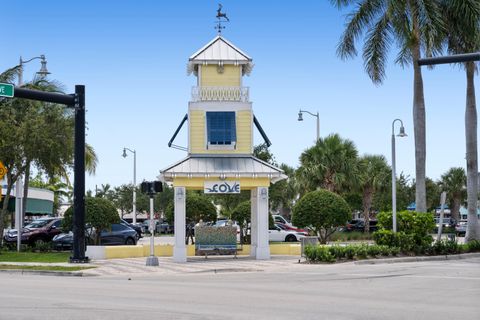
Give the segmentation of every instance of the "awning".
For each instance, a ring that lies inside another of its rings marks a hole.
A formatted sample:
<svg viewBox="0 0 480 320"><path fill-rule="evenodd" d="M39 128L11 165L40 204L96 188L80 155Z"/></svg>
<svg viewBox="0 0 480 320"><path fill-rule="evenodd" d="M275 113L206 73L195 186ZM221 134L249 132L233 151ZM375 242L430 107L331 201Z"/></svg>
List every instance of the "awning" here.
<svg viewBox="0 0 480 320"><path fill-rule="evenodd" d="M186 177L190 178L199 177L203 177L207 178L216 176L224 178L240 178L244 177L263 178L269 178L272 183L288 178L282 170L257 158L248 155L244 156L222 156L192 155L160 171L160 176L158 177L161 181L170 182L175 178L180 177Z"/></svg>

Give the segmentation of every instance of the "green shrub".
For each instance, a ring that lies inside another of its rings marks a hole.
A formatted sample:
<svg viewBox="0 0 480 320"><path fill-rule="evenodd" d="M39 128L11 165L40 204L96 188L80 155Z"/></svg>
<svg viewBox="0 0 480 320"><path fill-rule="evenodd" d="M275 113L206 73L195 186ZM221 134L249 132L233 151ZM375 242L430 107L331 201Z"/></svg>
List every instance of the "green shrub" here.
<svg viewBox="0 0 480 320"><path fill-rule="evenodd" d="M392 247L381 245L356 244L358 245L348 245L344 246L334 245L329 247L321 245L313 246L307 246L305 250L305 255L308 261L315 262L333 262L338 260L342 260L365 259L369 257L382 257L395 256L400 253L400 249L396 247Z"/></svg>
<svg viewBox="0 0 480 320"><path fill-rule="evenodd" d="M345 200L340 196L330 191L321 189L322 190L313 191L306 194L298 201L293 210L292 223L300 228L309 227L316 233L321 243L326 243L330 236L335 232L337 227L344 225L349 220L351 211Z"/></svg>
<svg viewBox="0 0 480 320"><path fill-rule="evenodd" d="M472 241L471 241L466 244L468 252L480 252L480 241L478 240L474 240Z"/></svg>
<svg viewBox="0 0 480 320"><path fill-rule="evenodd" d="M422 234L422 235L431 233L435 226L435 221L432 213L422 213L411 211L401 211L397 213L397 231L401 232L402 231L408 234L414 233L417 234ZM377 215L378 225L381 229L392 230L392 212L382 212Z"/></svg>
<svg viewBox="0 0 480 320"><path fill-rule="evenodd" d="M310 246L310 245L305 248L305 255L309 261L316 262L335 262L335 258L330 252L328 247L324 246Z"/></svg>

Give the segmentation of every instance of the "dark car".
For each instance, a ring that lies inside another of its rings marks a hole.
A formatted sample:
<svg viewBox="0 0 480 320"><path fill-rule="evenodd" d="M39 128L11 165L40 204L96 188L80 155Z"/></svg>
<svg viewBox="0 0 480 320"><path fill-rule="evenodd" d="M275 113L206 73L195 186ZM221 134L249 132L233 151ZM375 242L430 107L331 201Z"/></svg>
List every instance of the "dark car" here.
<svg viewBox="0 0 480 320"><path fill-rule="evenodd" d="M111 224L111 231L105 230L101 231L100 237L101 245L135 245L137 238L137 232L133 229L123 224ZM63 233L58 235L53 238L53 247L58 250L67 249L71 249L73 244L73 232ZM93 243L93 239L91 237L91 229L86 231L86 242Z"/></svg>
<svg viewBox="0 0 480 320"><path fill-rule="evenodd" d="M61 233L61 226L62 218L42 218L33 221L28 224L22 229L21 238L21 243L31 245L38 245L49 242L57 235ZM18 233L16 229L10 229L4 236L4 241L8 244L13 244L17 243L17 237Z"/></svg>
<svg viewBox="0 0 480 320"><path fill-rule="evenodd" d="M133 229L137 232L137 236L136 240L138 241L138 239L142 238L142 228L138 225L130 223L122 219L120 223Z"/></svg>
<svg viewBox="0 0 480 320"><path fill-rule="evenodd" d="M364 220L360 219L356 219L352 220L345 226L344 231L350 232L352 231L356 231L363 232L365 229L365 225ZM378 230L377 220L369 220L369 232L373 232Z"/></svg>
<svg viewBox="0 0 480 320"><path fill-rule="evenodd" d="M162 222L156 226L156 232L161 234L162 233L166 234L170 234L174 232L174 226L169 224L168 222Z"/></svg>

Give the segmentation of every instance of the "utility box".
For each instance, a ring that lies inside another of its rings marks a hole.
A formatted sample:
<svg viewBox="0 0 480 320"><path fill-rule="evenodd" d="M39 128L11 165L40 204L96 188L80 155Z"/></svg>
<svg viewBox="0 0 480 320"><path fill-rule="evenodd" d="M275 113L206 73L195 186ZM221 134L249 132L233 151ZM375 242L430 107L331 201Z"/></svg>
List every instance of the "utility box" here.
<svg viewBox="0 0 480 320"><path fill-rule="evenodd" d="M310 236L306 236L308 237L301 238L301 256L304 257L304 255L305 249L307 245L314 245L312 246L318 245L319 242L318 237Z"/></svg>

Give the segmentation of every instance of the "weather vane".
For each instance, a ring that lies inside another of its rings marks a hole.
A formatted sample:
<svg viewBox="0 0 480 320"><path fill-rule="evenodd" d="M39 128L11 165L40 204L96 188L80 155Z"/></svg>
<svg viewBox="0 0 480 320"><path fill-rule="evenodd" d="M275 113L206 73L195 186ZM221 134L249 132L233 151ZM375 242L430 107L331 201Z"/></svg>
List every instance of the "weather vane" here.
<svg viewBox="0 0 480 320"><path fill-rule="evenodd" d="M217 9L217 13L216 17L218 20L216 23L215 29L217 29L219 35L220 33L221 35L222 29L225 29L225 26L222 25L222 23L227 22L229 22L229 19L226 14L221 12L223 6L221 5L223 4L219 4L219 8Z"/></svg>

